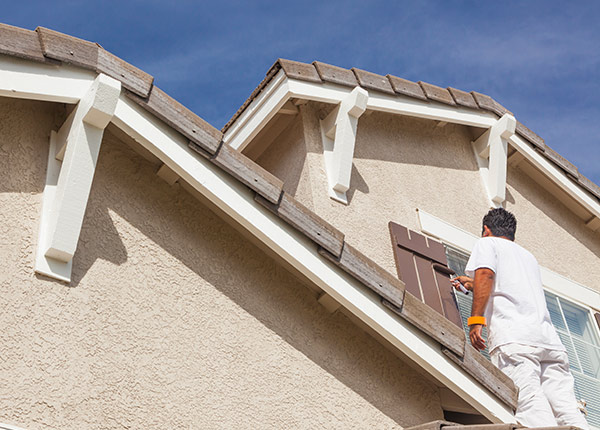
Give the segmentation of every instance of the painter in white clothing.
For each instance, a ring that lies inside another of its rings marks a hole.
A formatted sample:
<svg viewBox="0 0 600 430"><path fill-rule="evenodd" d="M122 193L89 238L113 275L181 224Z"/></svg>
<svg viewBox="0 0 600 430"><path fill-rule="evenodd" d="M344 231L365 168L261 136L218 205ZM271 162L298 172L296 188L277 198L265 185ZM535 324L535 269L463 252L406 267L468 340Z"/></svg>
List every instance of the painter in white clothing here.
<svg viewBox="0 0 600 430"><path fill-rule="evenodd" d="M482 237L475 245L465 271L467 275L453 279L453 284L458 287L459 282L474 292L471 316L468 320L470 341L476 349L481 350L486 346L482 334L482 327L487 324L489 347L492 362L513 379L519 390L517 411L515 416L519 423L529 427L568 425L589 428L583 415L579 410L574 393L574 381L569 369L567 353L551 322L543 291L539 265L531 253L515 243L516 221L514 215L502 208L490 210L483 219Z"/></svg>

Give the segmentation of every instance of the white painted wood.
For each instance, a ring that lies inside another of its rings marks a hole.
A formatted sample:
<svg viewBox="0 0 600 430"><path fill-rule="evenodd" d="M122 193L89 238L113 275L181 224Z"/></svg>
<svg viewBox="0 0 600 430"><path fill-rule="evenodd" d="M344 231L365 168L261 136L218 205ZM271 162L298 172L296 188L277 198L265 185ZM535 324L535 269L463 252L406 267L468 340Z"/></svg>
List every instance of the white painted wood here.
<svg viewBox="0 0 600 430"><path fill-rule="evenodd" d="M517 134L508 139L510 144L516 149L531 163L561 188L565 191L586 209L596 217L600 217L600 203L585 190L577 184L572 181L566 174L547 159L536 151L530 143Z"/></svg>
<svg viewBox="0 0 600 430"><path fill-rule="evenodd" d="M65 263L72 259L76 249L94 174L104 129L112 117L111 108L114 113L121 88L120 82L100 73L74 111L72 120L67 122L68 131L61 129L57 136L66 136L65 143L56 142L59 147L66 146L53 200L45 230L40 233L44 236L43 241L47 247L44 252L46 259L53 259ZM59 150L59 158L63 153Z"/></svg>
<svg viewBox="0 0 600 430"><path fill-rule="evenodd" d="M27 99L48 101L64 103L76 103L83 97L96 76L96 73L67 65L49 65L20 59L5 55L0 55L0 96Z"/></svg>
<svg viewBox="0 0 600 430"><path fill-rule="evenodd" d="M323 293L319 296L318 301L329 313L333 313L337 311L341 306L338 302L329 295L327 293Z"/></svg>
<svg viewBox="0 0 600 430"><path fill-rule="evenodd" d="M242 151L250 142L275 115L285 104L289 100L290 95L286 77L282 69L240 116L224 135L223 140L237 150Z"/></svg>
<svg viewBox="0 0 600 430"><path fill-rule="evenodd" d="M511 115L506 113L491 127L487 130L477 139L473 142L473 146L482 177L483 182L488 194L490 201L497 207L501 206L505 199L506 189L508 139L515 134L516 124L516 119Z"/></svg>
<svg viewBox="0 0 600 430"><path fill-rule="evenodd" d="M356 86L350 93L321 123L321 129L324 153L325 168L328 180L328 189L330 197L347 205L346 193L350 185L352 166L358 120L365 110L368 99L368 91Z"/></svg>
<svg viewBox="0 0 600 430"><path fill-rule="evenodd" d="M299 111L298 107L291 101L293 100L288 100L282 107L279 111L278 113L280 114L289 115L294 115L298 113Z"/></svg>
<svg viewBox="0 0 600 430"><path fill-rule="evenodd" d="M8 424L0 423L0 430L26 430L23 428Z"/></svg>
<svg viewBox="0 0 600 430"><path fill-rule="evenodd" d="M56 132L52 131L50 137L47 172L46 173L46 182L44 186L38 237L36 248L36 255L34 267L34 272L44 275L66 282L70 282L72 266L72 260L64 262L49 258L44 255L49 246L47 242L49 240L47 233L50 220L50 213L55 196L58 179L61 167L61 162L55 158L58 137Z"/></svg>
<svg viewBox="0 0 600 430"><path fill-rule="evenodd" d="M547 289L581 305L600 311L600 293L594 290L558 274L547 268L542 266L540 268L543 285ZM422 232L439 239L446 243L464 251L470 254L475 244L479 237L423 211L418 209L418 217Z"/></svg>
<svg viewBox="0 0 600 430"><path fill-rule="evenodd" d="M394 314L382 305L379 297L340 269L322 258L318 253L315 244L302 234L254 201L254 193L242 184L201 157L196 156L188 147L188 141L125 97L121 96L112 122L161 160L191 186L229 215L244 228L268 246L321 289L381 335L395 347L460 396L493 422L511 422L514 418L510 410L491 393L443 355L437 342Z"/></svg>
<svg viewBox="0 0 600 430"><path fill-rule="evenodd" d="M600 219L596 217L593 217L593 218L586 222L586 227L590 228L593 231L595 231L599 229L600 227Z"/></svg>
<svg viewBox="0 0 600 430"><path fill-rule="evenodd" d="M520 163L520 162L524 160L524 157L519 151L515 150L508 158L508 165L513 168L516 168Z"/></svg>
<svg viewBox="0 0 600 430"><path fill-rule="evenodd" d="M157 174L158 176L167 182L171 186L175 184L179 178L179 176L165 164L162 164L160 168L158 169Z"/></svg>

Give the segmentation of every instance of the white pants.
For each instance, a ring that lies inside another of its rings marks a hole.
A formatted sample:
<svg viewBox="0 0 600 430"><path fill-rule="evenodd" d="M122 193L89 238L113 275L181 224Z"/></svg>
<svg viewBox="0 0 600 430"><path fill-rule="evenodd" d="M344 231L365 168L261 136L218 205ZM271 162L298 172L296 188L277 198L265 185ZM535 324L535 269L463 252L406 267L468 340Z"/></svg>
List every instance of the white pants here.
<svg viewBox="0 0 600 430"><path fill-rule="evenodd" d="M574 380L569 368L567 352L513 343L495 348L491 354L491 361L514 381L519 390L517 411L515 417L519 423L527 427L564 426L575 426L585 429L590 429L583 415L579 410L574 392Z"/></svg>

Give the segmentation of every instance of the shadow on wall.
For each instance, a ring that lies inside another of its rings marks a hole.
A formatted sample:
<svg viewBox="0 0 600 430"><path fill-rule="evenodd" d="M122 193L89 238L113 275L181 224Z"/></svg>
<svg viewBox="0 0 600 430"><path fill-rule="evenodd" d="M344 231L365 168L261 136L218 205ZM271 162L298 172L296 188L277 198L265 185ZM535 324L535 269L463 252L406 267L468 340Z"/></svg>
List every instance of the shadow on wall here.
<svg viewBox="0 0 600 430"><path fill-rule="evenodd" d="M97 259L106 259L119 266L128 260L127 250L114 225L114 218L119 217L144 236L144 245L129 251L130 259L142 252L149 252L154 245L161 248L215 288L312 361L400 425L414 425L427 420L441 418L437 390L399 359L351 322L341 313L329 314L316 301L313 293L190 195L176 186L171 188L155 174L156 168L107 133L104 140L74 264L73 285L79 285ZM184 285L188 290L198 290L198 285ZM143 280L148 287L156 278ZM232 266L242 277L232 275ZM152 287L171 288L167 284Z"/></svg>

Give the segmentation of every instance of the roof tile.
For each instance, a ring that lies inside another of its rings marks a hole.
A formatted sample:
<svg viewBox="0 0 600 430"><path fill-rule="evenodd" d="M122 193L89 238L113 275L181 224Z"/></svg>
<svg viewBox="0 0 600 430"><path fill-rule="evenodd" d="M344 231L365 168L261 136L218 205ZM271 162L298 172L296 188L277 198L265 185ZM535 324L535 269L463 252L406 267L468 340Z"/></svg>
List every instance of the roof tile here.
<svg viewBox="0 0 600 430"><path fill-rule="evenodd" d="M315 242L338 258L340 257L342 251L344 239L344 234L313 212L308 209L288 193L284 192L278 205L269 202L261 196L257 195L255 199L264 206L275 213Z"/></svg>
<svg viewBox="0 0 600 430"><path fill-rule="evenodd" d="M148 99L143 98L133 93L126 91L127 96L155 115L167 124L200 146L210 154L215 153L222 139L222 133L175 100L159 88L154 85Z"/></svg>
<svg viewBox="0 0 600 430"><path fill-rule="evenodd" d="M530 142L539 149L543 151L546 146L543 138L542 138L535 133L524 125L521 122L517 121L516 128L517 133L522 136Z"/></svg>
<svg viewBox="0 0 600 430"><path fill-rule="evenodd" d="M62 61L66 63L74 64L87 69L96 70L98 59L98 44L87 41L42 27L38 27L36 30L39 36L42 48L43 54L47 57Z"/></svg>
<svg viewBox="0 0 600 430"><path fill-rule="evenodd" d="M376 293L390 302L396 307L401 308L403 304L403 299L405 291L404 283L378 265L355 248L344 242L343 250L339 259L321 247L319 253L340 267L345 271Z"/></svg>
<svg viewBox="0 0 600 430"><path fill-rule="evenodd" d="M553 149L546 145L543 153L548 159L561 168L568 174L577 180L579 176L578 168L570 162L555 151Z"/></svg>
<svg viewBox="0 0 600 430"><path fill-rule="evenodd" d="M250 159L227 144L222 144L219 151L211 160L215 164L224 170L272 203L278 203L283 189L283 182Z"/></svg>
<svg viewBox="0 0 600 430"><path fill-rule="evenodd" d="M510 111L494 100L494 99L487 95L472 91L471 93L476 101L480 108L486 110L493 112L500 117L507 113L513 114Z"/></svg>
<svg viewBox="0 0 600 430"><path fill-rule="evenodd" d="M392 87L396 93L424 100L428 100L424 93L420 85L414 82L388 74L387 77L390 82Z"/></svg>
<svg viewBox="0 0 600 430"><path fill-rule="evenodd" d="M394 90L391 85L389 81L386 77L370 72L355 68L352 68L352 70L355 75L359 85L367 89L371 89L387 93L395 94Z"/></svg>
<svg viewBox="0 0 600 430"><path fill-rule="evenodd" d="M418 84L420 85L428 99L450 105L456 105L454 100L449 91L445 89L432 84L427 83L419 80Z"/></svg>
<svg viewBox="0 0 600 430"><path fill-rule="evenodd" d="M454 99L457 105L459 105L471 108L477 109L478 105L475 100L472 94L461 90L450 87L447 87L448 90Z"/></svg>
<svg viewBox="0 0 600 430"><path fill-rule="evenodd" d="M36 32L4 24L0 24L0 54L10 55L29 60L45 62L46 58L44 57L38 36Z"/></svg>
<svg viewBox="0 0 600 430"><path fill-rule="evenodd" d="M308 64L295 61L288 60L282 59L278 59L276 63L281 67L289 78L319 83L321 83L321 79L315 68L312 64Z"/></svg>
<svg viewBox="0 0 600 430"><path fill-rule="evenodd" d="M578 182L586 189L599 199L600 199L600 186L597 185L589 179L580 173L579 175Z"/></svg>
<svg viewBox="0 0 600 430"><path fill-rule="evenodd" d="M330 82L346 86L354 87L358 85L357 79L354 74L351 70L346 69L336 66L316 61L312 63L317 71L321 79L325 82Z"/></svg>
<svg viewBox="0 0 600 430"><path fill-rule="evenodd" d="M147 97L150 92L154 78L150 75L126 62L113 54L99 47L98 52L98 58L97 71L112 77L122 82L124 87L143 97Z"/></svg>

